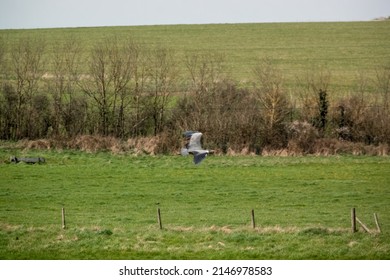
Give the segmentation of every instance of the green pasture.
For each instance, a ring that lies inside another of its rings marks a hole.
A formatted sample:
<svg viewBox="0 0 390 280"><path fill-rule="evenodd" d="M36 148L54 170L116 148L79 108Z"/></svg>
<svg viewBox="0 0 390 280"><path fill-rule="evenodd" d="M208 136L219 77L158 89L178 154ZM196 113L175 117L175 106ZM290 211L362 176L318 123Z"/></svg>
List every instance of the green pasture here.
<svg viewBox="0 0 390 280"><path fill-rule="evenodd" d="M55 51L64 41L74 37L81 45L81 57L86 57L90 51L91 47L113 36L124 39L131 38L142 45L147 46L151 45L165 47L172 49L176 52L179 66L185 75L184 59L185 55L208 53L219 53L225 57L225 70L229 76L245 84L252 80L252 71L259 59L266 58L272 59L282 71L287 85L297 85L297 79L305 80L305 74L324 69L331 72L331 85L340 92L344 93L352 90L351 86L355 84L359 73L363 73L374 79L376 70L389 65L390 61L390 21L368 21L366 22L329 22L307 23L264 23L240 24L185 25L137 26L109 27L20 30L0 30L0 37L11 44L23 37L44 39L46 46L45 51L48 61L45 65L50 66L51 53Z"/></svg>
<svg viewBox="0 0 390 280"><path fill-rule="evenodd" d="M92 154L73 151L26 151L4 148L0 150L0 259L390 259L390 158L360 156L308 157L210 156L199 166L194 165L191 158L178 156L151 156L113 155L109 153ZM10 155L25 156L42 156L46 158L46 164L11 164L8 159ZM357 233L351 233L350 211L355 206L358 218L372 230L371 234L364 232L360 226ZM64 206L66 213L66 230L61 227L61 210ZM377 233L373 213L378 215L382 233ZM157 208L161 208L162 231L157 224ZM256 229L251 226L251 209L255 211Z"/></svg>

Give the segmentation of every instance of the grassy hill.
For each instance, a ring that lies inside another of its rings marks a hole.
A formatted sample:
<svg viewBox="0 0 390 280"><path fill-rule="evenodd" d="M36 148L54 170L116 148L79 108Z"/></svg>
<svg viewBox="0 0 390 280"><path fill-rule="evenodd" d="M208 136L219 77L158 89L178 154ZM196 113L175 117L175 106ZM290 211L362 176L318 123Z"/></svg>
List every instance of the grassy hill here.
<svg viewBox="0 0 390 280"><path fill-rule="evenodd" d="M332 74L331 84L340 91L349 91L354 80L359 72L374 74L374 70L390 63L390 21L372 21L368 22L332 22L310 23L268 23L234 24L190 25L142 26L115 27L81 28L44 29L28 30L0 30L0 36L8 42L14 41L21 37L27 36L44 38L45 42L50 46L47 50L70 37L78 38L83 47L82 51L87 53L92 45L105 37L116 36L120 38L131 37L138 42L147 45L159 45L173 49L181 61L187 53L200 53L217 52L225 55L226 71L235 79L242 82L250 80L252 69L258 59L267 57L275 61L283 71L287 84L295 84L297 77L304 75L308 71L321 67L328 69Z"/></svg>

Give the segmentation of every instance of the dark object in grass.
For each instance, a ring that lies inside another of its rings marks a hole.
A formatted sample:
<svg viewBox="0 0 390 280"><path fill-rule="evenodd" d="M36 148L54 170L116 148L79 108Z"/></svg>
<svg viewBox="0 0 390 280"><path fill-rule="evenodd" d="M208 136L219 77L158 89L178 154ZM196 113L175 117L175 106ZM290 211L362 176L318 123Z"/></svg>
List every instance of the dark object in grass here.
<svg viewBox="0 0 390 280"><path fill-rule="evenodd" d="M101 235L111 236L113 233L110 229L106 229L98 231L98 234Z"/></svg>
<svg viewBox="0 0 390 280"><path fill-rule="evenodd" d="M12 163L16 163L23 162L29 164L41 163L45 163L45 158L40 157L32 158L18 158L14 156L13 155L10 159L10 160Z"/></svg>

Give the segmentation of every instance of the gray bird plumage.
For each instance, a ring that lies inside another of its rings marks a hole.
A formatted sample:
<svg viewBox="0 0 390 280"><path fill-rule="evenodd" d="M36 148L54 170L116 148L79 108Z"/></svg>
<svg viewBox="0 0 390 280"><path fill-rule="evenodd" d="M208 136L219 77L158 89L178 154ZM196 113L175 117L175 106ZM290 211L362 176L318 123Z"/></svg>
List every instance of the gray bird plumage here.
<svg viewBox="0 0 390 280"><path fill-rule="evenodd" d="M186 147L181 149L181 154L184 156L191 154L195 157L194 158L193 160L195 164L198 164L202 162L210 152L209 150L206 150L202 148L201 143L202 132L192 131L187 131L183 134L188 140L189 138L189 143L186 144Z"/></svg>

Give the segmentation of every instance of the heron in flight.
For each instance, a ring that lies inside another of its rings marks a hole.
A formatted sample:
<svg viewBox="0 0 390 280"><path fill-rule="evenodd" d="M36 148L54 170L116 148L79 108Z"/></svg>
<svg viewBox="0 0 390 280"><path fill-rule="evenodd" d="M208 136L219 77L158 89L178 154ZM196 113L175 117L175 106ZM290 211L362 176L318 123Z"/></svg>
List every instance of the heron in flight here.
<svg viewBox="0 0 390 280"><path fill-rule="evenodd" d="M189 142L184 146L186 147L181 149L181 154L184 156L188 156L186 155L191 154L195 157L194 158L193 160L195 164L197 164L201 163L210 152L209 150L202 149L201 144L201 140L202 134L201 132L193 131L187 131L183 133L186 138L188 142L189 139Z"/></svg>

